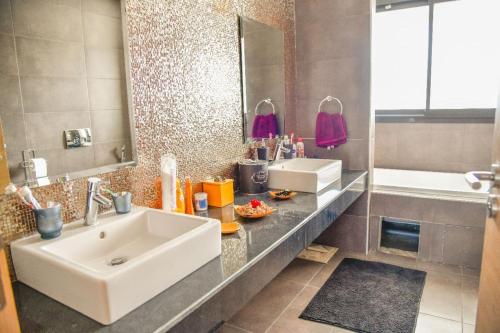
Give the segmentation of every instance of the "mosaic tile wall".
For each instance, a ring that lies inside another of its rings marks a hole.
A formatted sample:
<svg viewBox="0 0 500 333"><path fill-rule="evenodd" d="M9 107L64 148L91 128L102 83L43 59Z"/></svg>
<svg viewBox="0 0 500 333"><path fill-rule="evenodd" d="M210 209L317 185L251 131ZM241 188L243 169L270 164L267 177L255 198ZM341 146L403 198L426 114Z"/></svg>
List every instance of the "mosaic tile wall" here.
<svg viewBox="0 0 500 333"><path fill-rule="evenodd" d="M294 0L201 0L197 1L181 0L127 0L126 11L131 67L132 102L135 114L135 132L138 157L138 166L103 175L102 178L110 181L112 190L132 190L135 205L147 205L154 197L153 181L159 174L159 159L164 153L171 152L177 156L180 178L189 175L197 182L210 175L221 175L232 176L235 163L246 156L248 149L242 142L241 98L237 15L242 15L285 31L285 44L287 127L293 128L295 117L294 105L295 47L294 22ZM84 212L86 179L79 179L34 190L34 194L43 202L49 200L62 202L65 223L81 218ZM24 208L14 196L0 196L0 231L6 243L35 231L32 213Z"/></svg>

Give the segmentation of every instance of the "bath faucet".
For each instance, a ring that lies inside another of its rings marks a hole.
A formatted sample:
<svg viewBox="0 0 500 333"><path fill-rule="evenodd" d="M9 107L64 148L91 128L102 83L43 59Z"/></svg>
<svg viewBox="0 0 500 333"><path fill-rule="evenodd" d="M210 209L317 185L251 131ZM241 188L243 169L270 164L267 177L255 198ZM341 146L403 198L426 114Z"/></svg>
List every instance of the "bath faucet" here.
<svg viewBox="0 0 500 333"><path fill-rule="evenodd" d="M99 206L104 206L105 208L109 208L112 206L112 202L108 199L103 196L100 192L101 178L92 177L88 179L87 188L86 211L85 209L84 225L90 226L97 224L97 215Z"/></svg>
<svg viewBox="0 0 500 333"><path fill-rule="evenodd" d="M283 145L283 141L280 140L278 144L276 146L274 153L273 161L275 162L280 160L281 158L281 153L289 153L290 151L290 149L284 147Z"/></svg>
<svg viewBox="0 0 500 333"><path fill-rule="evenodd" d="M496 184L500 183L500 164L492 164L492 172L484 171L473 171L465 173L465 178L467 182L473 189L478 190L482 187L481 180L487 180L492 181Z"/></svg>

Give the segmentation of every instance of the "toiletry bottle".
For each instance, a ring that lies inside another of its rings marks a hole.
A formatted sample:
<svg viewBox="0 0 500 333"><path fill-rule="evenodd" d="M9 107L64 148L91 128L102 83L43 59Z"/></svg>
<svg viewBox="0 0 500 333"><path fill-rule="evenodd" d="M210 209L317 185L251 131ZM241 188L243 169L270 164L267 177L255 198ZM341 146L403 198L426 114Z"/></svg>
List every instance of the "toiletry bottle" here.
<svg viewBox="0 0 500 333"><path fill-rule="evenodd" d="M166 154L161 157L161 167L162 189L162 209L166 211L176 211L176 187L177 169L175 156L172 154Z"/></svg>
<svg viewBox="0 0 500 333"><path fill-rule="evenodd" d="M303 140L300 136L297 141L296 147L297 153L297 157L300 158L304 158L305 156L305 150Z"/></svg>
<svg viewBox="0 0 500 333"><path fill-rule="evenodd" d="M188 175L185 180L185 213L187 214L194 215L193 199L192 184L191 179Z"/></svg>
<svg viewBox="0 0 500 333"><path fill-rule="evenodd" d="M185 213L185 199L182 191L181 184L180 180L178 178L176 181L176 204L177 208L176 211L180 213Z"/></svg>
<svg viewBox="0 0 500 333"><path fill-rule="evenodd" d="M157 177L154 184L156 195L156 200L152 201L150 205L151 208L162 209L162 177Z"/></svg>

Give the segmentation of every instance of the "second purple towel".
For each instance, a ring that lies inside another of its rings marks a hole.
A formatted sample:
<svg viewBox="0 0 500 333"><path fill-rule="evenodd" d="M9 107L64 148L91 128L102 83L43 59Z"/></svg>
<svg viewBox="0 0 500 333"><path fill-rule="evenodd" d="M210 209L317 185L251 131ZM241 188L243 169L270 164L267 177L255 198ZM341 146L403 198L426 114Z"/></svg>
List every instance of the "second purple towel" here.
<svg viewBox="0 0 500 333"><path fill-rule="evenodd" d="M347 127L343 115L339 113L331 114L324 112L319 112L317 116L316 123L316 145L319 147L328 148L326 147L337 146L346 143L347 139Z"/></svg>

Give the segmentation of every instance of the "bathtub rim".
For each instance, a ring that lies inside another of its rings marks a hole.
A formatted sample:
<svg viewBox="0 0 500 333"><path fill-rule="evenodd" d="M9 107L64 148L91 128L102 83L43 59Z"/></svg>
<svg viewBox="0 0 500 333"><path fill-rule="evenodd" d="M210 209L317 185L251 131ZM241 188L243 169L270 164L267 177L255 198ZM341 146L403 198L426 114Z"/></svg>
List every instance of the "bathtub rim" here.
<svg viewBox="0 0 500 333"><path fill-rule="evenodd" d="M463 202L486 203L488 196L487 192L462 191L445 189L435 189L422 187L408 186L401 185L400 186L377 183L376 170L404 171L406 173L411 172L435 174L435 177L442 173L457 175L463 175L459 173L452 173L417 170L389 169L390 168L374 168L372 183L370 187L372 193L376 193L392 195L397 195L420 198L428 198L442 200L447 200Z"/></svg>

